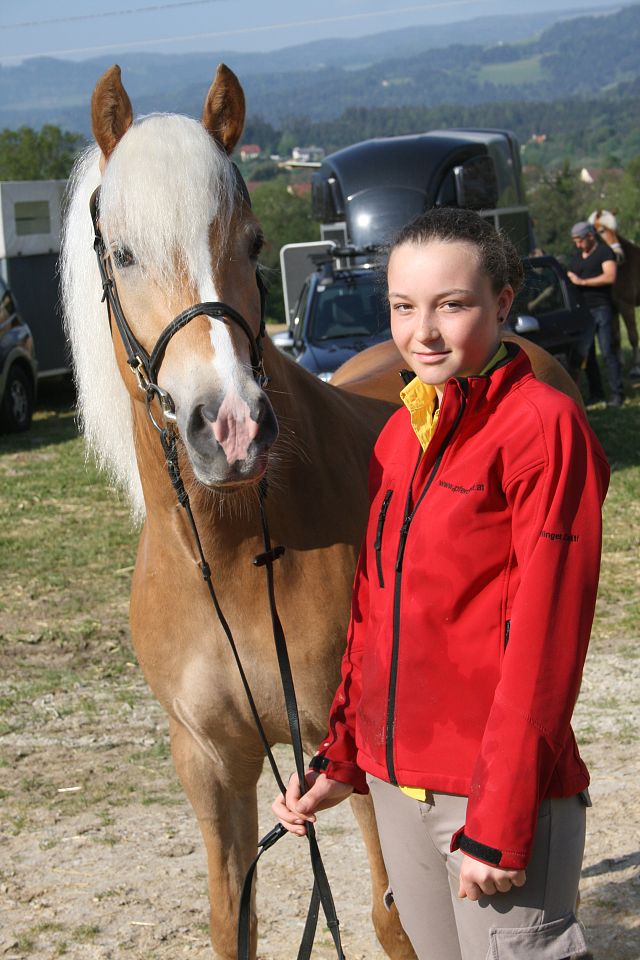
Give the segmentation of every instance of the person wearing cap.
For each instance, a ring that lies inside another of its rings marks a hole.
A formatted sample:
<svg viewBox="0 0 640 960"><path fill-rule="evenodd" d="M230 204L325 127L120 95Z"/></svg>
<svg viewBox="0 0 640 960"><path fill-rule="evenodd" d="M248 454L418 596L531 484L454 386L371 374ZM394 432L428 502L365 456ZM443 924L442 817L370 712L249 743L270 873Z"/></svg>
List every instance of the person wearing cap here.
<svg viewBox="0 0 640 960"><path fill-rule="evenodd" d="M583 299L593 317L600 351L605 363L610 394L608 406L619 407L624 401L622 370L613 331L613 320L614 306L612 294L613 285L616 279L617 263L615 254L607 244L598 240L592 225L586 221L580 221L572 226L571 236L576 248L571 258L568 276L571 282L580 289ZM593 378L589 377L593 395Z"/></svg>

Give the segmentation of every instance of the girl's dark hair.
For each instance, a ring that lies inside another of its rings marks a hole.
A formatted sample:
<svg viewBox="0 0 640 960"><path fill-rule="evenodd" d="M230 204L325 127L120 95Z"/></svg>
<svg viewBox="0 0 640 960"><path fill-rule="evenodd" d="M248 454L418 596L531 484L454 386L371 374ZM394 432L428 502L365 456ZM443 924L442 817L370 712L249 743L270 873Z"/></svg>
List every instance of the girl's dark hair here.
<svg viewBox="0 0 640 960"><path fill-rule="evenodd" d="M517 294L523 283L523 269L520 257L511 241L488 221L472 210L449 207L441 207L428 210L402 228L391 241L386 249L387 263L393 251L399 246L405 244L422 245L432 241L469 243L477 249L481 267L489 277L495 294L509 284Z"/></svg>

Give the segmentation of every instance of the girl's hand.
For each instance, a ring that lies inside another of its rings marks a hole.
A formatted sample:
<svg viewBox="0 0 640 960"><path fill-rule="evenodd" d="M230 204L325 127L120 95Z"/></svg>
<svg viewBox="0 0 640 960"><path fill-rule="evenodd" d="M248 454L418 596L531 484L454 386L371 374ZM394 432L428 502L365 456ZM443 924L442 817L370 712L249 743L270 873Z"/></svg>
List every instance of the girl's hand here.
<svg viewBox="0 0 640 960"><path fill-rule="evenodd" d="M475 860L465 855L460 873L460 880L458 897L462 898L466 897L473 901L477 901L483 895L492 895L498 892L508 892L513 886L520 887L526 883L526 874L524 870L504 870Z"/></svg>
<svg viewBox="0 0 640 960"><path fill-rule="evenodd" d="M327 778L325 774L310 770L305 776L307 792L301 797L297 773L290 777L285 797L281 793L272 804L272 810L280 822L289 832L302 837L306 834L305 821L316 822L315 811L332 807L348 797L354 791L352 786Z"/></svg>

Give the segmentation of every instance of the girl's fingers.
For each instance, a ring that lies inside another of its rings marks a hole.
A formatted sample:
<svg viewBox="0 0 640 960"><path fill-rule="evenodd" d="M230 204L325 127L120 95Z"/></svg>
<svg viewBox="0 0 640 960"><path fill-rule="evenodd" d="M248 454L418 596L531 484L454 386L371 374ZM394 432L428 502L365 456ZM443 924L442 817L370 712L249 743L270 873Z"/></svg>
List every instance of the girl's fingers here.
<svg viewBox="0 0 640 960"><path fill-rule="evenodd" d="M509 891L513 885L511 878L507 877L495 879L495 885L498 892L505 893Z"/></svg>
<svg viewBox="0 0 640 960"><path fill-rule="evenodd" d="M485 875L477 873L477 868L472 867L471 876L468 869L461 872L458 895L459 898L466 898L476 901L482 896L491 896L497 893L506 893L514 887L522 887L526 881L526 871L513 871L491 870Z"/></svg>
<svg viewBox="0 0 640 960"><path fill-rule="evenodd" d="M279 821L288 831L298 836L304 836L306 832L302 818L295 812L290 810L287 806L284 796L281 793L276 799L272 805L272 810Z"/></svg>
<svg viewBox="0 0 640 960"><path fill-rule="evenodd" d="M473 901L478 901L483 894L483 891L480 886L476 883L467 881L465 888L467 898Z"/></svg>

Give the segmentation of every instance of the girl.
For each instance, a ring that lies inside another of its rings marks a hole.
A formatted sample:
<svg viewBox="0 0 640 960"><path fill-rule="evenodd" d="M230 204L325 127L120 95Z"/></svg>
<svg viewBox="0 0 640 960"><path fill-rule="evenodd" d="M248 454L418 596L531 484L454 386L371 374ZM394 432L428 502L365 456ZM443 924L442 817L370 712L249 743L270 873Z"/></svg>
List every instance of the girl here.
<svg viewBox="0 0 640 960"><path fill-rule="evenodd" d="M311 764L303 798L295 775L272 808L286 829L301 836L317 811L338 803L352 792L371 790L393 901L420 960L561 960L588 950L574 913L583 851L588 775L570 727L594 612L601 547L601 507L610 475L604 453L574 401L534 378L523 350L500 341L500 329L523 277L516 250L486 221L471 211L440 207L426 213L402 230L390 247L387 274L392 336L414 377L400 394L405 404L388 422L377 442L370 466L370 517L356 575L342 681L333 701L327 734Z"/></svg>

